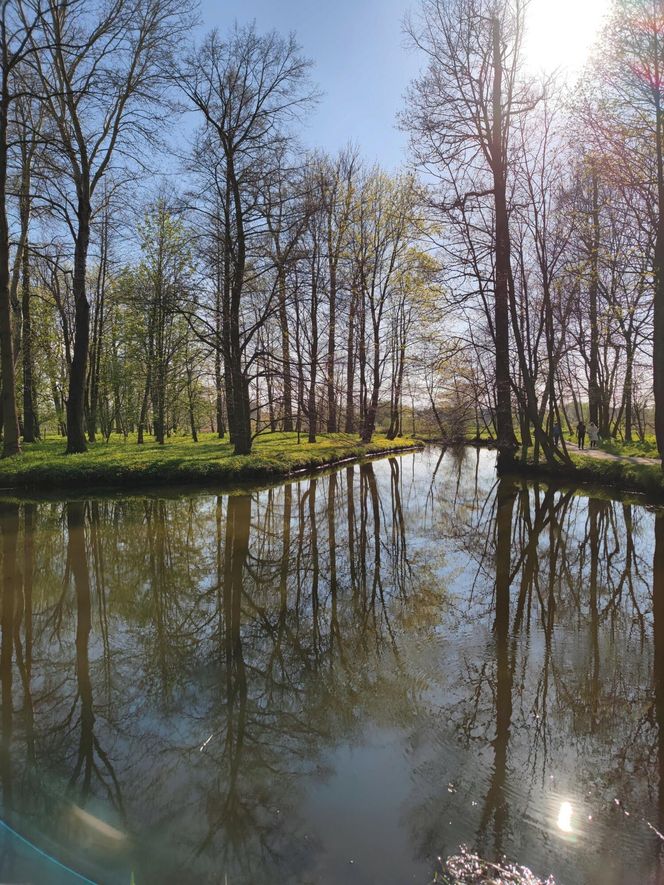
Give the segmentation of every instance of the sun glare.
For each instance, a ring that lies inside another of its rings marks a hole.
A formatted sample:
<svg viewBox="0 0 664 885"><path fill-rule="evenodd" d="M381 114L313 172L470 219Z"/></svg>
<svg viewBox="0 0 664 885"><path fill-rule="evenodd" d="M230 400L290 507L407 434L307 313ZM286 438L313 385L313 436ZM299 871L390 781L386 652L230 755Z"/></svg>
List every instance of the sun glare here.
<svg viewBox="0 0 664 885"><path fill-rule="evenodd" d="M565 833L572 833L573 831L572 823L573 813L573 809L572 804L566 801L561 804L558 815L557 824L560 830Z"/></svg>
<svg viewBox="0 0 664 885"><path fill-rule="evenodd" d="M532 0L527 12L527 32L525 46L527 63L533 72L543 71L547 73L560 69L561 73L572 76L580 71L587 59L610 5L610 0Z"/></svg>

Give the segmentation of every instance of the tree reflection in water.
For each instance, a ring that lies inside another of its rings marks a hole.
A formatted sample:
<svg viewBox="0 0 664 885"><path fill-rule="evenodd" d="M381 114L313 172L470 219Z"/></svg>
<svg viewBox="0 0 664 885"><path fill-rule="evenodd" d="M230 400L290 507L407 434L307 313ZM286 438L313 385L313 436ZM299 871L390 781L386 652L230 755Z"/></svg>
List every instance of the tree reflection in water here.
<svg viewBox="0 0 664 885"><path fill-rule="evenodd" d="M437 860L465 843L488 859L507 857L566 883L664 882L664 672L664 515L641 506L503 479L496 484L490 453L439 450L355 466L265 490L226 495L192 494L99 497L88 500L4 502L0 510L2 597L0 620L0 773L4 820L63 862L104 881L169 882L266 881L428 882ZM0 877L29 877L31 857L5 832L0 857Z"/></svg>

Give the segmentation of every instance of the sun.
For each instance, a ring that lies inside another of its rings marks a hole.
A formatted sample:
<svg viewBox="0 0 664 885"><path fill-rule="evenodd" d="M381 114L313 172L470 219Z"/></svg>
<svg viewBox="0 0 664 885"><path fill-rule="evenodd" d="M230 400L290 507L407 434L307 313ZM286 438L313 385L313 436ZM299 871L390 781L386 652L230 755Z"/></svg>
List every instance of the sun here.
<svg viewBox="0 0 664 885"><path fill-rule="evenodd" d="M572 76L580 71L587 59L611 4L611 0L531 0L526 13L526 36L524 48L527 67L534 73L542 71L549 73L559 69L563 75Z"/></svg>

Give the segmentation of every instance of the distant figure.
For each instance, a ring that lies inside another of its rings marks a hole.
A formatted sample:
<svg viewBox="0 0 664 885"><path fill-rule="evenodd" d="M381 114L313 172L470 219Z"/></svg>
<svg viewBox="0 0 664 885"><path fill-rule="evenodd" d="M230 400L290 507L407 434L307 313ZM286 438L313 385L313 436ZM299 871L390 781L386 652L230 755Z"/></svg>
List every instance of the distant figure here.
<svg viewBox="0 0 664 885"><path fill-rule="evenodd" d="M599 431L597 425L593 422L591 422L588 427L588 435L590 443L590 449L597 448L599 438Z"/></svg>
<svg viewBox="0 0 664 885"><path fill-rule="evenodd" d="M577 433L578 449L583 450L585 446L586 426L582 419L577 426Z"/></svg>
<svg viewBox="0 0 664 885"><path fill-rule="evenodd" d="M553 431L553 441L555 448L559 445L562 433L560 422L556 421L553 426L552 433Z"/></svg>

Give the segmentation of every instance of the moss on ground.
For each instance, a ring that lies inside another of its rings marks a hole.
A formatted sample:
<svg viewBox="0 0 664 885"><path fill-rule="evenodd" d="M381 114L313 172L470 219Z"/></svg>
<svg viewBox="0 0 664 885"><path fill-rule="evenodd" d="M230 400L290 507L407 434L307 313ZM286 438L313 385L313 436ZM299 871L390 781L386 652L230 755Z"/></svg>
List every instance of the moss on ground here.
<svg viewBox="0 0 664 885"><path fill-rule="evenodd" d="M59 438L24 445L22 455L0 460L0 488L39 488L128 487L163 484L208 483L230 484L247 481L268 480L302 470L315 469L347 459L354 459L419 446L418 442L409 438L388 441L384 435L376 435L370 445L363 445L356 436L345 434L323 434L314 445L293 433L264 434L255 440L253 452L247 456L235 456L228 440L219 440L214 434L202 434L198 443L193 443L190 438L172 437L162 446L150 441L138 446L135 438L112 437L110 441L91 444L88 452L74 455L64 455L65 442Z"/></svg>

